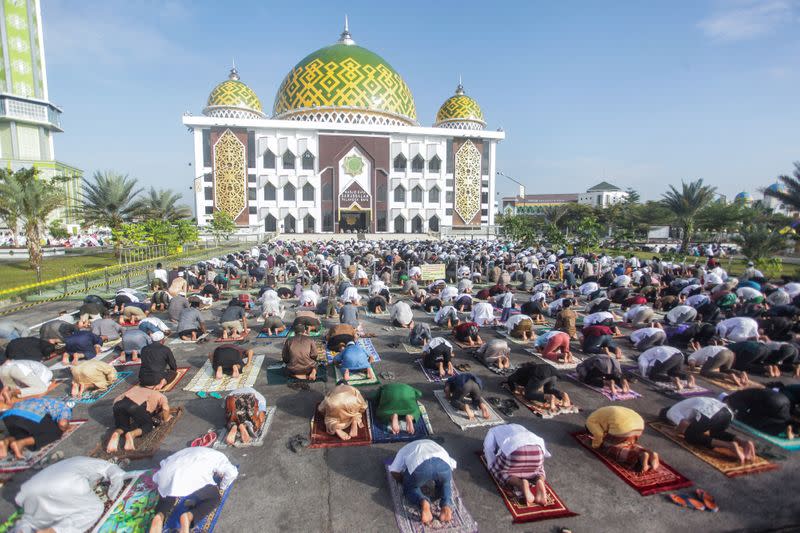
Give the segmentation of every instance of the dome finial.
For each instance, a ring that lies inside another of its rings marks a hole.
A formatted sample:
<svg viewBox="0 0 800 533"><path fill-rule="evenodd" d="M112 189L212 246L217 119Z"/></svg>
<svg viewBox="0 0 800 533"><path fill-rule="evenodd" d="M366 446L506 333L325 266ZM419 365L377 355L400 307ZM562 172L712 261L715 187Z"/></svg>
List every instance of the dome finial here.
<svg viewBox="0 0 800 533"><path fill-rule="evenodd" d="M234 80L238 80L240 79L238 73L238 71L235 64L235 60L236 59L232 58L232 67L229 74L229 79Z"/></svg>
<svg viewBox="0 0 800 533"><path fill-rule="evenodd" d="M355 41L353 40L349 31L349 22L348 17L349 16L345 15L344 29L340 36L339 43L347 45L354 45Z"/></svg>
<svg viewBox="0 0 800 533"><path fill-rule="evenodd" d="M463 87L461 74L459 74L458 85L455 94L460 96L465 94L464 88Z"/></svg>

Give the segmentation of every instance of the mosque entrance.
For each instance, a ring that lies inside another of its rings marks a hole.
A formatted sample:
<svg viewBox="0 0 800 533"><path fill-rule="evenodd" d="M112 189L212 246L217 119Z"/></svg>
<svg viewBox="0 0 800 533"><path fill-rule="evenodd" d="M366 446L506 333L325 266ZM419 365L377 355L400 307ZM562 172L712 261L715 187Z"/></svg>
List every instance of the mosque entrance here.
<svg viewBox="0 0 800 533"><path fill-rule="evenodd" d="M369 232L369 221L370 223L369 211L357 210L342 210L340 214L339 228L341 233L364 233Z"/></svg>

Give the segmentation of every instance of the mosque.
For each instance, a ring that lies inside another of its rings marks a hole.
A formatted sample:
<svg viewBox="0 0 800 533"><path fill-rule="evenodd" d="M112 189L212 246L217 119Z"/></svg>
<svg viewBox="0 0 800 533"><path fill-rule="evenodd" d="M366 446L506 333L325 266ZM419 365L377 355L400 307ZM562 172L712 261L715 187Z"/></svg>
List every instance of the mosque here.
<svg viewBox="0 0 800 533"><path fill-rule="evenodd" d="M195 177L193 190L199 226L205 226L218 209L231 215L242 233L415 233L440 232L446 228L477 231L494 224L495 164L497 144L506 137L501 130L489 131L480 105L466 93L461 83L438 111L431 127L419 124L412 92L401 76L378 54L355 44L346 22L338 42L309 54L290 70L278 89L270 116L255 92L243 82L235 66L227 79L213 89L201 116L183 115L183 123L193 132Z"/></svg>
<svg viewBox="0 0 800 533"><path fill-rule="evenodd" d="M787 215L794 216L795 214L794 210L788 206L787 206L777 198L764 194L761 200L762 204L767 208L772 210L775 212ZM754 201L752 196L748 191L743 191L735 195L734 200L735 203L741 203L750 206ZM765 190L785 193L787 190L786 186L780 182L776 182L769 185Z"/></svg>

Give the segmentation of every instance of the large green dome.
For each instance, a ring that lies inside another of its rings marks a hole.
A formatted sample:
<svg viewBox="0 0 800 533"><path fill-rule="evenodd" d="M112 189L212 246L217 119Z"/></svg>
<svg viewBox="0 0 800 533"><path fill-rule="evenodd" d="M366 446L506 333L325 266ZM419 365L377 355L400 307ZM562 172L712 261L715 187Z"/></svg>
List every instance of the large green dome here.
<svg viewBox="0 0 800 533"><path fill-rule="evenodd" d="M382 58L369 50L354 44L346 27L342 37L337 43L313 52L303 59L287 74L276 95L273 110L273 118L333 122L379 124L416 125L416 110L412 93L400 75Z"/></svg>
<svg viewBox="0 0 800 533"><path fill-rule="evenodd" d="M482 111L478 103L472 98L466 95L460 82L454 95L446 100L442 105L437 113L434 126L438 127L458 129L483 129L486 125Z"/></svg>
<svg viewBox="0 0 800 533"><path fill-rule="evenodd" d="M264 118L261 102L254 91L239 79L238 71L233 66L228 79L217 85L211 92L208 98L206 107L203 111L205 115L227 118Z"/></svg>

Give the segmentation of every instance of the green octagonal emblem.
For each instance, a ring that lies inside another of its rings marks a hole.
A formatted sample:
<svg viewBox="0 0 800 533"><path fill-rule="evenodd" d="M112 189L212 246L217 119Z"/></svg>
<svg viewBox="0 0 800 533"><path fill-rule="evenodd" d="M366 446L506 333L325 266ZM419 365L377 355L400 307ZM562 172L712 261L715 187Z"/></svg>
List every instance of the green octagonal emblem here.
<svg viewBox="0 0 800 533"><path fill-rule="evenodd" d="M356 155L345 157L343 164L344 169L345 173L351 176L357 176L361 174L364 168L364 162L362 158Z"/></svg>

